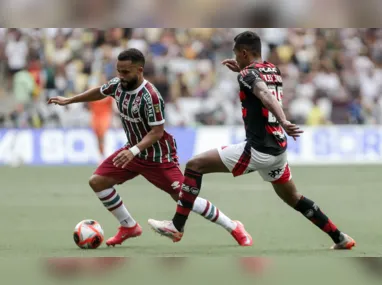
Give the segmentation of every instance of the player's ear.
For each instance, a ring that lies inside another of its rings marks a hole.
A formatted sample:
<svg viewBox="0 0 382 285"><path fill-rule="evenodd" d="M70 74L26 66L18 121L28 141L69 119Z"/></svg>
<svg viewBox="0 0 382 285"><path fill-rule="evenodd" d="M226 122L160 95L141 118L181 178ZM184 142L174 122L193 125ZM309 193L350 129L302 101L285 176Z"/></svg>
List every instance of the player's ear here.
<svg viewBox="0 0 382 285"><path fill-rule="evenodd" d="M139 66L138 69L139 72L142 73L144 68L141 66Z"/></svg>

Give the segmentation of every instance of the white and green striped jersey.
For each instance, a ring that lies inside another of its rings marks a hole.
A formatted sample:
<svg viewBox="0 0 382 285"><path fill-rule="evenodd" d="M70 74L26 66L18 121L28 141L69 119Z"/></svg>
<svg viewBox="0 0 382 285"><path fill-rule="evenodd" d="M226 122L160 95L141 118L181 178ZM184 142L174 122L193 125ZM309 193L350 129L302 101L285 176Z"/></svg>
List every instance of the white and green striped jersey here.
<svg viewBox="0 0 382 285"><path fill-rule="evenodd" d="M111 80L100 88L101 93L105 96L110 96L115 99L120 115L123 127L127 137L127 146L133 146L140 142L146 134L150 131L152 126L164 124L165 120L164 110L165 104L162 97L154 85L146 80L136 89L131 91L127 91L123 89L120 83L120 79L116 77ZM173 161L177 159L176 142L172 135L165 131L163 137L152 146L140 153L138 157L145 160L160 163Z"/></svg>

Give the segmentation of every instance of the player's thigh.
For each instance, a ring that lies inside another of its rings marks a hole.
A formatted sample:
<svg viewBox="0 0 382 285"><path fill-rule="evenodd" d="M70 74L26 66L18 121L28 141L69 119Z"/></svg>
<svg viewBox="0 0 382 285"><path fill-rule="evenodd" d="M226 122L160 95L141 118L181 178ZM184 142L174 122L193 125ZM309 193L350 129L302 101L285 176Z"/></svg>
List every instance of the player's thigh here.
<svg viewBox="0 0 382 285"><path fill-rule="evenodd" d="M208 151L207 151L197 155L192 158L187 162L186 167L188 169L190 169L203 174L212 173L229 172L229 170L224 163L219 153L218 149L213 149Z"/></svg>
<svg viewBox="0 0 382 285"><path fill-rule="evenodd" d="M115 181L114 185L117 184L121 184L128 180L132 179L139 175L138 171L139 167L134 160L129 163L126 168L123 168L114 166L113 159L125 148L121 148L115 152L103 161L98 167L95 171L92 177L96 176L105 177L109 179L106 181Z"/></svg>
<svg viewBox="0 0 382 285"><path fill-rule="evenodd" d="M184 178L182 171L176 163L171 162L169 163L161 164L161 166L155 168L150 165L150 166L145 167L141 173L141 175L147 179L151 183L158 188L164 191L170 195L175 200L177 200Z"/></svg>
<svg viewBox="0 0 382 285"><path fill-rule="evenodd" d="M221 161L224 164L227 171L232 173L234 177L242 175L256 170L253 163L251 155L251 149L250 145L246 142L240 143L222 147L217 150Z"/></svg>
<svg viewBox="0 0 382 285"><path fill-rule="evenodd" d="M258 165L258 171L263 180L269 182L273 184L284 184L291 180L292 176L290 168L287 159L287 153L285 152L277 156L273 156L265 154L261 154L263 163ZM262 161L258 159L257 161Z"/></svg>

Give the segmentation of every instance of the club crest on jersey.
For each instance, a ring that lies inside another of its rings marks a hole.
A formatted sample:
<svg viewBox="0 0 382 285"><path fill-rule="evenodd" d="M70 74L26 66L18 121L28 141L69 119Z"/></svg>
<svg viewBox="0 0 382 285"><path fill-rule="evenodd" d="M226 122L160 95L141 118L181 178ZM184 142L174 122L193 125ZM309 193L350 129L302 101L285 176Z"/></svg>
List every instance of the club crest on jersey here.
<svg viewBox="0 0 382 285"><path fill-rule="evenodd" d="M133 114L137 114L139 110L139 105L141 100L141 96L137 96L134 100L132 107L132 112Z"/></svg>

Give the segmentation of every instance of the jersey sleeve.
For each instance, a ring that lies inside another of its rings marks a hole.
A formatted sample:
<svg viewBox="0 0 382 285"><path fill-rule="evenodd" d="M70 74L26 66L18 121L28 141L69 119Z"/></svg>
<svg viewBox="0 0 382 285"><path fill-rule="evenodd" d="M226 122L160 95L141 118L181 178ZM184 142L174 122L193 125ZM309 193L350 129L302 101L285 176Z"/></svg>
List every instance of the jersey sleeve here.
<svg viewBox="0 0 382 285"><path fill-rule="evenodd" d="M149 126L155 126L164 124L165 120L164 115L164 102L159 92L155 89L151 89L149 93L145 98L145 113L147 121Z"/></svg>
<svg viewBox="0 0 382 285"><path fill-rule="evenodd" d="M259 71L255 69L250 69L252 70L247 70L243 71L238 75L238 79L241 84L246 88L250 90L252 90L253 86L255 83L263 81L263 80Z"/></svg>
<svg viewBox="0 0 382 285"><path fill-rule="evenodd" d="M105 96L109 96L114 98L115 97L115 93L119 83L120 83L120 79L117 77L112 79L107 83L105 84L100 87L100 92Z"/></svg>

